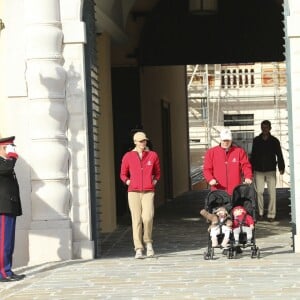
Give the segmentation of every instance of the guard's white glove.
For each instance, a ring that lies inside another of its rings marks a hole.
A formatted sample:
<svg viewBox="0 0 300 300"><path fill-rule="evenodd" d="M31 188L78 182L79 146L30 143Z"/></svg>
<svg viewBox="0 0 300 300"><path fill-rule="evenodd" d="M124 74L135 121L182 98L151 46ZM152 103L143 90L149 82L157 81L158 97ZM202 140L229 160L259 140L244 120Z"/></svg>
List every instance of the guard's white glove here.
<svg viewBox="0 0 300 300"><path fill-rule="evenodd" d="M10 144L6 146L6 151L7 155L9 153L15 153L16 151L15 150L15 146L14 146L11 144Z"/></svg>

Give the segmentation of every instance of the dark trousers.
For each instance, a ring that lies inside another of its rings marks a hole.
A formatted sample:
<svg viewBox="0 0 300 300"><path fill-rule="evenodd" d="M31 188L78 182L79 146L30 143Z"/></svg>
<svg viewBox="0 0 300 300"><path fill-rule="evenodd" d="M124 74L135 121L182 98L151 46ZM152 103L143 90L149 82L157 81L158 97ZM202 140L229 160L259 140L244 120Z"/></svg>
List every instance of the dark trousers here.
<svg viewBox="0 0 300 300"><path fill-rule="evenodd" d="M12 258L14 250L15 236L16 217L8 214L0 214L0 278L5 278L12 275Z"/></svg>

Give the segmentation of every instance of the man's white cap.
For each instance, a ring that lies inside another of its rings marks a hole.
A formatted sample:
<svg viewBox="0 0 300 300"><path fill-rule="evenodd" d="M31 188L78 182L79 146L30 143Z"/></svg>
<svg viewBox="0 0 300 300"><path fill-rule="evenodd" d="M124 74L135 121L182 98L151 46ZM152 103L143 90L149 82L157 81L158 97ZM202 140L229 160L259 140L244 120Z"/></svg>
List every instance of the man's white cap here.
<svg viewBox="0 0 300 300"><path fill-rule="evenodd" d="M220 138L222 141L225 140L232 140L232 134L230 129L228 128L223 128L220 133Z"/></svg>

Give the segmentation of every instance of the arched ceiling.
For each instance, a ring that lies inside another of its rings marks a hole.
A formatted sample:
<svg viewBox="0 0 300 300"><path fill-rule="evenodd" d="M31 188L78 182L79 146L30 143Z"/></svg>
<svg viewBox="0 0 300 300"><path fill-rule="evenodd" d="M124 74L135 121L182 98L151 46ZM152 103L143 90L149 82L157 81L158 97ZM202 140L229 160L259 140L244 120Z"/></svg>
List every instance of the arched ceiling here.
<svg viewBox="0 0 300 300"><path fill-rule="evenodd" d="M118 61L122 58L129 63L143 65L177 65L211 63L233 63L267 61L284 61L284 36L282 0L218 0L218 12L214 15L196 15L189 13L188 0L96 0L98 12L98 31L105 30L109 32L113 38L114 43L113 47ZM115 26L110 25L109 31L109 21L104 22L103 13Z"/></svg>
<svg viewBox="0 0 300 300"><path fill-rule="evenodd" d="M104 31L108 32L111 36L113 41L118 44L123 44L128 42L131 37L130 32L128 32L128 23L136 22L137 18L143 17L151 13L152 9L159 0L95 0L96 20L96 32L100 33ZM140 24L136 24L135 26L140 27Z"/></svg>

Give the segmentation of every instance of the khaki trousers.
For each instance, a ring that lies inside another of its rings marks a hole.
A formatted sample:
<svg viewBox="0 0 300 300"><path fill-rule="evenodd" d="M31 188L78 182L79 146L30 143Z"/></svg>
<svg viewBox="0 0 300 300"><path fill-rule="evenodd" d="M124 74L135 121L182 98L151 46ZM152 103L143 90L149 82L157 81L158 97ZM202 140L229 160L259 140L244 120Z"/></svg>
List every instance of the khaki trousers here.
<svg viewBox="0 0 300 300"><path fill-rule="evenodd" d="M259 172L255 171L254 174L257 191L258 203L258 207L259 215L263 217L264 211L264 200L263 196L265 185L266 182L269 196L268 214L267 215L268 218L275 218L276 214L276 171L264 172Z"/></svg>
<svg viewBox="0 0 300 300"><path fill-rule="evenodd" d="M129 207L131 214L132 225L133 237L134 246L135 250L140 249L144 249L143 241L145 243L152 242L153 216L154 218L154 192L128 192L128 199Z"/></svg>

